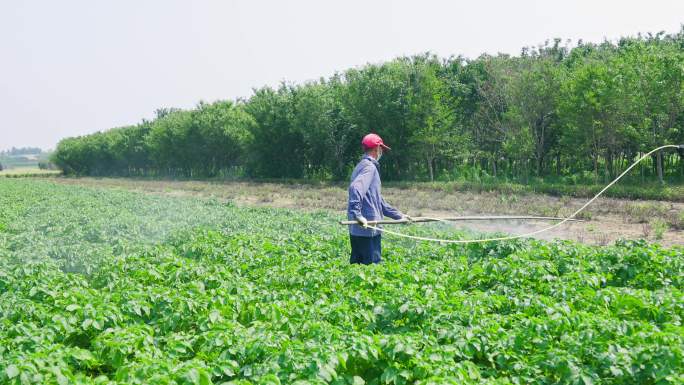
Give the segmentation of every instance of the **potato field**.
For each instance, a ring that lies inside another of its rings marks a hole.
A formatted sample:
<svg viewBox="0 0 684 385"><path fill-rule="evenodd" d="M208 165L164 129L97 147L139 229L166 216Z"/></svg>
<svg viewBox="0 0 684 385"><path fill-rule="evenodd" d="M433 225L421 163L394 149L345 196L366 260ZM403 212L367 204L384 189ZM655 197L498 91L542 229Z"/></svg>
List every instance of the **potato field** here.
<svg viewBox="0 0 684 385"><path fill-rule="evenodd" d="M336 222L342 217L323 212L241 207L220 199L166 196L18 178L0 180L0 384L375 384L684 384L684 247L667 248L641 241L623 241L602 248L565 241L547 242L529 240L461 246L418 243L385 236L382 264L375 266L348 265L349 244L347 230ZM444 227L411 225L399 228L405 233L456 238L464 235Z"/></svg>

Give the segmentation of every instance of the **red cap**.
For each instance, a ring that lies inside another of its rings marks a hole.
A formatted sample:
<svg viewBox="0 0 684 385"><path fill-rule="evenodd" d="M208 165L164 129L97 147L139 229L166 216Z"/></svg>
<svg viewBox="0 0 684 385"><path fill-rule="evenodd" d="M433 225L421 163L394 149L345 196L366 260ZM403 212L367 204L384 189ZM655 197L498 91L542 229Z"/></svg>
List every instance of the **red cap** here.
<svg viewBox="0 0 684 385"><path fill-rule="evenodd" d="M362 139L362 145L365 149L369 149L377 147L378 145L388 150L391 150L391 148L385 145L382 139L379 135L372 133L367 135Z"/></svg>

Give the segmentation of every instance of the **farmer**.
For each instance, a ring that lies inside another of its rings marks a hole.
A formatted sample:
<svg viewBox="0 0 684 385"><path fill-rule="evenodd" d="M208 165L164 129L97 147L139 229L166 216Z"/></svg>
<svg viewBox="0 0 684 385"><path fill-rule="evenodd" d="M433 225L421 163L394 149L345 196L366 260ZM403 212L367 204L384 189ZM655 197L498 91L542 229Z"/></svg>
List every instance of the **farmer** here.
<svg viewBox="0 0 684 385"><path fill-rule="evenodd" d="M362 144L365 154L353 171L349 188L348 215L348 220L356 220L359 224L349 225L350 233L351 252L350 263L357 263L368 264L381 262L381 235L380 231L368 228L368 221L380 220L385 216L395 219L405 219L412 221L411 217L405 215L385 202L381 194L381 182L378 167L384 149L391 150L383 142L380 136L371 133L362 138Z"/></svg>

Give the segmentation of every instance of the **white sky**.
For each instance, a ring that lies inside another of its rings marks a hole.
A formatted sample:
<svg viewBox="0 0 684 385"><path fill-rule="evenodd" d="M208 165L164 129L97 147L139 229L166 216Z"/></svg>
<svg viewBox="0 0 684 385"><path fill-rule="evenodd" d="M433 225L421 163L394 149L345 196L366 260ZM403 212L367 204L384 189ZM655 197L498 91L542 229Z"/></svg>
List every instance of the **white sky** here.
<svg viewBox="0 0 684 385"><path fill-rule="evenodd" d="M484 52L518 54L523 46L537 45L555 37L596 42L642 32L677 32L684 21L684 1L680 0L574 0L382 1L317 1L93 0L71 1L0 0L0 150L15 146L38 146L50 149L62 138L140 122L143 117L151 118L155 109L161 107L191 108L200 100L210 101L249 96L253 87L276 85L282 80L298 82L314 79L370 62L380 62L399 56L431 51L443 57L460 54L473 58Z"/></svg>

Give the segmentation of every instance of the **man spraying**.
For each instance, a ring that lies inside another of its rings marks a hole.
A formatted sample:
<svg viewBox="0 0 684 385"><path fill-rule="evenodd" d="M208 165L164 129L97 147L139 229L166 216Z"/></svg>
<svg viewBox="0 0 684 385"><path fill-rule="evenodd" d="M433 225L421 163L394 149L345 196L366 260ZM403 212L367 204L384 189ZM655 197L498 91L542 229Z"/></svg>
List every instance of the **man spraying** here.
<svg viewBox="0 0 684 385"><path fill-rule="evenodd" d="M395 219L413 219L386 203L381 194L381 182L378 167L384 150L391 150L384 143L381 137L375 134L368 134L362 140L362 146L365 153L353 171L349 188L348 215L348 220L356 220L359 224L349 225L350 233L351 252L350 263L368 264L381 262L381 232L367 227L369 220L380 220L385 216Z"/></svg>

